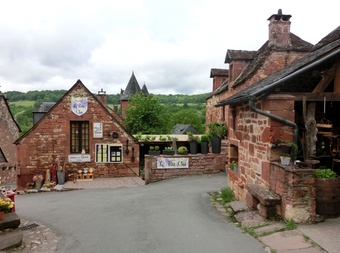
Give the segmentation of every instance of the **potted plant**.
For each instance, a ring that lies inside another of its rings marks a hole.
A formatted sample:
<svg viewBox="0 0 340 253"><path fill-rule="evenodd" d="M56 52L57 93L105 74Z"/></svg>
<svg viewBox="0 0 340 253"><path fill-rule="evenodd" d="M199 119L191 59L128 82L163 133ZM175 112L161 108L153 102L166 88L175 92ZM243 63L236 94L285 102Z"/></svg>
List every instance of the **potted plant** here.
<svg viewBox="0 0 340 253"><path fill-rule="evenodd" d="M165 149L163 151L163 155L174 155L174 151L172 147L165 147Z"/></svg>
<svg viewBox="0 0 340 253"><path fill-rule="evenodd" d="M43 179L44 179L43 176L44 175L38 174L37 174L33 176L32 179L32 180L35 184L35 189L39 190L41 188Z"/></svg>
<svg viewBox="0 0 340 253"><path fill-rule="evenodd" d="M155 155L153 156L160 155L160 153L159 146L150 146L148 154L151 155Z"/></svg>
<svg viewBox="0 0 340 253"><path fill-rule="evenodd" d="M211 142L212 148L212 153L213 153L217 154L221 152L221 140L227 135L228 131L226 126L224 122L219 123L217 122L212 122L208 125L209 129L209 134Z"/></svg>
<svg viewBox="0 0 340 253"><path fill-rule="evenodd" d="M315 170L315 174L316 178L315 180L316 196L316 213L330 218L337 217L340 213L340 177L338 177L336 173L329 168L320 168Z"/></svg>
<svg viewBox="0 0 340 253"><path fill-rule="evenodd" d="M208 135L202 135L200 139L201 149L202 154L207 154L209 151L209 140L210 140Z"/></svg>
<svg viewBox="0 0 340 253"><path fill-rule="evenodd" d="M282 153L286 155L284 156L288 156L288 154L291 158L295 159L296 156L298 151L298 146L293 141L289 140L285 140L284 146L283 144L282 147Z"/></svg>
<svg viewBox="0 0 340 253"><path fill-rule="evenodd" d="M198 142L198 136L194 136L192 132L188 132L187 135L188 133L188 137L190 148L190 153L193 154L197 154Z"/></svg>
<svg viewBox="0 0 340 253"><path fill-rule="evenodd" d="M5 212L6 213L7 213L11 212L13 207L14 207L14 203L10 198L6 197L4 197L0 196L0 220L4 219Z"/></svg>
<svg viewBox="0 0 340 253"><path fill-rule="evenodd" d="M231 161L230 166L230 167L236 175L237 173L238 175L238 162L234 161Z"/></svg>
<svg viewBox="0 0 340 253"><path fill-rule="evenodd" d="M187 147L183 146L180 146L177 151L177 153L183 155L187 155L188 154L188 150Z"/></svg>

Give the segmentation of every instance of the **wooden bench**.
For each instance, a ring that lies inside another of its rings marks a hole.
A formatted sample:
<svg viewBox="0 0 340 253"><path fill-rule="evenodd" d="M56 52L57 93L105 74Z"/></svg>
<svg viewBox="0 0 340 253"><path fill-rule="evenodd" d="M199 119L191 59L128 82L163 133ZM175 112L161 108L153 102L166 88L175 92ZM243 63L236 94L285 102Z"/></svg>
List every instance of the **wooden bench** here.
<svg viewBox="0 0 340 253"><path fill-rule="evenodd" d="M255 184L249 184L245 186L248 192L247 191L246 199L247 205L248 205L259 210L260 215L267 219L270 218L277 216L277 210L276 206L281 204L281 199L279 195L267 188L261 185Z"/></svg>

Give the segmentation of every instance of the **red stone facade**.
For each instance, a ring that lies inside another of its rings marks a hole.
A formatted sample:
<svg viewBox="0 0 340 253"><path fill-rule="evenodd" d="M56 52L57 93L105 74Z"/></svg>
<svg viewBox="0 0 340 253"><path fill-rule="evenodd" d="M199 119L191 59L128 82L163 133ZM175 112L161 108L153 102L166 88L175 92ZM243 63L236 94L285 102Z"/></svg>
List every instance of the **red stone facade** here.
<svg viewBox="0 0 340 253"><path fill-rule="evenodd" d="M123 126L117 121L110 110L103 105L79 80L48 113L29 131L17 141L17 152L18 154L17 163L20 164L21 175L18 180L18 188L25 188L27 183L30 182L34 174L46 174L47 169L52 169L54 159L58 157L61 165L65 168L67 175L83 168L94 168L94 177L104 177L133 176L139 173L139 145L137 140L125 130ZM71 153L71 122L77 122L79 121L88 122L89 128L89 147L85 154L81 153ZM121 149L122 160L119 162L96 162L96 144L102 145L114 145ZM79 116L72 111L71 104L73 98L87 98L87 111L83 114ZM101 124L102 137L94 136L94 123ZM112 133L119 134L114 139ZM82 155L86 157L84 161ZM127 155L126 150L129 151Z"/></svg>
<svg viewBox="0 0 340 253"><path fill-rule="evenodd" d="M232 50L227 52L226 62L229 63L229 83L224 89L213 93L206 101L206 115L207 123L214 121L226 121L228 128L229 153L228 164L232 161L238 162L238 170L237 174L232 170L228 168L228 184L234 192L237 199L245 199L247 193L246 184L260 184L268 189L273 185L278 186L276 174L272 171L271 164L279 159L281 150L273 149L272 144L277 138L293 140L293 128L254 111L250 107L248 102L215 107L218 103L269 76L306 55L311 45L290 33L290 15L283 15L279 14L269 17L269 39L257 52L251 51L241 51ZM256 108L265 112L293 122L295 121L295 114L294 107L295 97L288 95L270 95L254 102ZM291 217L297 203L291 198L284 197L281 209L285 217ZM313 220L314 204L310 203L303 203L309 215L304 221ZM291 188L286 188L282 196L288 191L290 193ZM278 187L271 187L275 192ZM309 194L313 199L313 192ZM289 207L294 207L288 211Z"/></svg>
<svg viewBox="0 0 340 253"><path fill-rule="evenodd" d="M272 149L270 144L278 138L292 140L293 131L292 127L286 126L267 117L251 111L248 104L236 108L236 115L230 115L228 122L229 130L229 161L237 161L239 165L239 171L236 176L232 170L228 170L229 178L229 186L235 191L236 199L244 199L246 194L245 184L261 184L269 187L270 167L271 161L278 161L281 151ZM266 111L274 115L281 116L289 120L294 120L294 97L289 95L269 95L266 99L257 103L255 107Z"/></svg>
<svg viewBox="0 0 340 253"><path fill-rule="evenodd" d="M7 100L4 95L0 95L0 147L7 162L8 163L0 163L1 166L0 171L0 183L6 183L15 182L17 177L16 172L16 162L17 156L16 149L16 145L14 144L15 140L19 138L20 129L16 123L10 111L9 106Z"/></svg>

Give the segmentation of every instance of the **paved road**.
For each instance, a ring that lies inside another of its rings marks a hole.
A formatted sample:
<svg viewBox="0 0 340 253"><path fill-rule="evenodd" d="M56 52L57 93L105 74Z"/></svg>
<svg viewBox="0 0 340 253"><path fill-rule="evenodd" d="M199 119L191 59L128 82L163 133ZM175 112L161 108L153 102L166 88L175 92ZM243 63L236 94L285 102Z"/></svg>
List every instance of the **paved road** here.
<svg viewBox="0 0 340 253"><path fill-rule="evenodd" d="M206 192L220 189L228 184L225 173L211 176L205 175L179 178L138 187L130 188L102 189L93 189L20 195L16 196L16 205L18 216L28 220L35 220L41 222L51 229L62 238L58 244L58 252L78 253L99 253L103 252L132 253L139 252L144 253L190 252L201 253L232 253L236 252L249 253L264 252L263 245L251 236L242 233L240 229L230 222L210 204L210 198Z"/></svg>

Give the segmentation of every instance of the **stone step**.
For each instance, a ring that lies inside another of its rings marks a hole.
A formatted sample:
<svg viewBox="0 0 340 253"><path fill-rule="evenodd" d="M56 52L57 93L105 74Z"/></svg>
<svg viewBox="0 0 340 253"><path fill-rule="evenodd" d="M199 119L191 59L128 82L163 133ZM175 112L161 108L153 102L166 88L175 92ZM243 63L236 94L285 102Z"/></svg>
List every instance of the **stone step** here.
<svg viewBox="0 0 340 253"><path fill-rule="evenodd" d="M20 219L18 215L14 212L10 212L12 213L6 213L4 219L2 220L0 220L0 231L7 229L17 229L20 224Z"/></svg>
<svg viewBox="0 0 340 253"><path fill-rule="evenodd" d="M17 229L13 230L9 230L5 232L4 231L0 233L0 250L3 250L11 248L20 246L22 242L23 238L23 234L21 230L20 229Z"/></svg>

